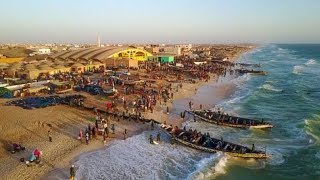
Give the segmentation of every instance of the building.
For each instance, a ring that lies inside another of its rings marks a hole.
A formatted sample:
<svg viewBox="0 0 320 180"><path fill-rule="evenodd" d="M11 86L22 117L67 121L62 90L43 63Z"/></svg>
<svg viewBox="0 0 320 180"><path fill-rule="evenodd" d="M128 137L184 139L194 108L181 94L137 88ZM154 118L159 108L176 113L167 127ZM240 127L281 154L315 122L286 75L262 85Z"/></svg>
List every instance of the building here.
<svg viewBox="0 0 320 180"><path fill-rule="evenodd" d="M160 54L156 54L153 59L154 60L155 60L161 63L173 63L175 59L174 55L173 54L159 53Z"/></svg>
<svg viewBox="0 0 320 180"><path fill-rule="evenodd" d="M49 58L53 59L57 59L65 61L70 59L73 60L77 61L81 60L90 61L96 60L101 62L105 60L110 58L121 59L125 58L130 59L132 59L140 61L144 61L148 59L148 57L152 57L152 54L144 50L138 49L133 47L125 46L121 47L106 47L90 48L86 48L70 51L63 51L59 53L57 53L49 57Z"/></svg>
<svg viewBox="0 0 320 180"><path fill-rule="evenodd" d="M106 65L106 67L119 67L134 68L138 68L139 62L138 60L130 59L121 59L109 58L111 59L107 59L104 61Z"/></svg>
<svg viewBox="0 0 320 180"><path fill-rule="evenodd" d="M36 79L40 77L62 73L66 72L83 73L87 71L104 71L106 66L115 66L132 67L137 68L139 61L144 61L153 56L152 54L140 49L138 49L131 47L95 47L93 48L85 48L76 50L68 51L63 51L52 55L47 58L47 60L32 62L34 63L27 63L27 64L19 62L13 63L9 66L2 63L0 67L7 75L7 77L15 78L30 79Z"/></svg>
<svg viewBox="0 0 320 180"><path fill-rule="evenodd" d="M159 47L146 47L145 50L153 54L158 53L159 53Z"/></svg>
<svg viewBox="0 0 320 180"><path fill-rule="evenodd" d="M168 47L163 47L162 50L163 53L173 54L177 56L180 56L181 54L181 47L177 46L166 46Z"/></svg>
<svg viewBox="0 0 320 180"><path fill-rule="evenodd" d="M38 49L37 53L40 54L50 54L51 52L52 51L48 48L42 48Z"/></svg>
<svg viewBox="0 0 320 180"><path fill-rule="evenodd" d="M189 44L185 45L176 45L176 47L179 47L187 51L190 51L192 48L192 44Z"/></svg>

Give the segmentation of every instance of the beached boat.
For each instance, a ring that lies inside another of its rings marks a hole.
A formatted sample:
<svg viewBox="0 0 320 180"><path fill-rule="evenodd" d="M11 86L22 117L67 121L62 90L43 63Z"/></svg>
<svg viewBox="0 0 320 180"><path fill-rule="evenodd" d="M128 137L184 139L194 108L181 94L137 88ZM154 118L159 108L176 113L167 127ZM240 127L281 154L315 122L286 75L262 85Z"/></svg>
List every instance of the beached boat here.
<svg viewBox="0 0 320 180"><path fill-rule="evenodd" d="M192 131L187 131L180 129L176 128L178 127L173 128L173 127L169 125L161 124L160 126L163 131L170 135L174 141L189 147L206 152L212 153L221 152L225 153L233 157L263 159L271 157L272 156L265 153L267 152L259 150L255 150L254 147L250 148L245 146L240 145L217 139L211 137L207 135L203 135L199 133Z"/></svg>
<svg viewBox="0 0 320 180"><path fill-rule="evenodd" d="M125 84L123 85L128 85L132 86L136 84L136 81L126 80L122 82Z"/></svg>
<svg viewBox="0 0 320 180"><path fill-rule="evenodd" d="M115 90L114 86L113 88L107 90L103 90L103 94L104 93L107 95L113 95L117 93L118 92L116 88Z"/></svg>
<svg viewBox="0 0 320 180"><path fill-rule="evenodd" d="M188 110L190 111L185 111L197 118L203 121L219 125L232 127L239 128L252 128L259 129L272 128L273 126L271 123L258 120L251 119L234 116L229 115L225 113L208 110Z"/></svg>

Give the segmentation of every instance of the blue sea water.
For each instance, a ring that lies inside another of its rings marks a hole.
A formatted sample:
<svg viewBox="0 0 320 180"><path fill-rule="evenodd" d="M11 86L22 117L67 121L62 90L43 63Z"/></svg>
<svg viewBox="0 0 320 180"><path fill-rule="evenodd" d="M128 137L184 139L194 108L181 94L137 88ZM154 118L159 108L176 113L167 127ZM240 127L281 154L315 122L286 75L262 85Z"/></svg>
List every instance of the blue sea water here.
<svg viewBox="0 0 320 180"><path fill-rule="evenodd" d="M273 153L273 157L271 161L266 163L263 167L253 170L244 166L231 164L227 169L227 173L217 177L217 179L320 179L320 148L319 144L320 132L320 45L266 45L242 57L239 61L253 63L260 63L263 69L268 72L268 76L256 77L252 77L238 88L237 96L242 96L241 100L236 101L231 103L227 102L221 105L227 110L242 116L257 117L268 119L276 126L270 131L263 132L259 131L242 132L240 131L235 133L238 139L242 139L246 142L255 143L261 146L267 146L267 152Z"/></svg>
<svg viewBox="0 0 320 180"><path fill-rule="evenodd" d="M271 122L276 126L272 129L264 131L260 130L242 130L217 126L201 122L186 121L185 125L205 132L209 132L211 136L222 137L226 140L250 146L254 143L257 148L265 149L273 157L267 160L247 160L229 157L223 154L208 154L175 144L170 144L169 138L164 136L163 142L155 146L148 143L149 134L156 133L149 131L129 138L125 141L116 141L104 149L84 155L76 162L78 179L219 179L223 180L244 179L320 179L320 75L320 45L283 45L272 44L259 47L253 51L245 54L239 58L239 62L254 63L260 63L262 69L268 72L267 76L246 75L239 77L228 77L228 81L236 86L234 93L227 99L217 104L229 113L246 117L263 118Z"/></svg>

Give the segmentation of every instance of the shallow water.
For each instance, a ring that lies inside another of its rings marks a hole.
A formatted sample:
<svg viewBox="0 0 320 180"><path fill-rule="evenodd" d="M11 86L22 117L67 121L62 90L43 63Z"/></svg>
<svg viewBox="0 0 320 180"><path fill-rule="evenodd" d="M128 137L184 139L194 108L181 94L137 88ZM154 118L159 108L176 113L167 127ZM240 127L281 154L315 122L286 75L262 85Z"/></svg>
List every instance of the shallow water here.
<svg viewBox="0 0 320 180"><path fill-rule="evenodd" d="M202 122L195 122L188 120L183 124L188 127L195 128L203 132L209 132L211 136L250 146L254 143L257 148L266 149L267 153L272 154L272 158L265 160L247 160L232 158L220 153L214 154L205 153L171 143L168 137L162 134L163 142L158 145L149 145L148 138L151 133L155 136L157 132L147 132L131 137L125 141L119 140L114 142L104 149L84 155L76 162L78 179L320 179L320 148L319 144L320 132L320 77L320 45L265 45L249 53L242 55L239 62L260 63L263 69L268 72L268 76L258 76L246 75L236 78L229 76L219 80L217 84L212 84L202 87L192 99L200 101L207 107L211 107L216 103L229 113L246 117L263 118L272 122L276 126L271 130L243 130L217 126ZM170 118L178 118L179 112L185 108L189 99L174 101L175 111ZM229 98L221 100L213 94L221 91L221 87L227 91ZM201 102L194 102L198 105Z"/></svg>

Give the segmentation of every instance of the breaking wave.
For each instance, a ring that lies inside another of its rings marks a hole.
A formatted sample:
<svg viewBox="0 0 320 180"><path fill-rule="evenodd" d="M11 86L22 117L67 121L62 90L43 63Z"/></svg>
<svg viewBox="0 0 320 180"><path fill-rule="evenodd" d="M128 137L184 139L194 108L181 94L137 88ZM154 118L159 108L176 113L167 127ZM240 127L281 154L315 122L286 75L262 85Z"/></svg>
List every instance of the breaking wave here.
<svg viewBox="0 0 320 180"><path fill-rule="evenodd" d="M293 67L293 69L292 73L295 74L301 74L303 71L303 66L299 65L297 65Z"/></svg>
<svg viewBox="0 0 320 180"><path fill-rule="evenodd" d="M279 89L278 89L273 86L270 84L265 84L261 86L260 89L264 89L269 91L280 92L283 90Z"/></svg>
<svg viewBox="0 0 320 180"><path fill-rule="evenodd" d="M84 155L74 164L78 167L76 177L78 179L156 179L187 179L189 175L207 166L217 158L216 154L214 155L197 151L195 150L178 145L174 145L170 144L170 138L163 134L161 136L163 140L159 145L151 145L148 141L149 135L154 132L149 131L129 138L125 140L118 140L112 143L104 149Z"/></svg>
<svg viewBox="0 0 320 180"><path fill-rule="evenodd" d="M223 156L221 153L220 156L222 156L216 164L215 162L215 165L205 169L200 172L198 172L192 176L191 175L190 179L201 180L205 180L210 178L211 179L219 175L225 174L227 171L226 172L227 163L229 158L227 156Z"/></svg>
<svg viewBox="0 0 320 180"><path fill-rule="evenodd" d="M305 64L306 65L312 65L317 64L317 61L313 59L308 60Z"/></svg>
<svg viewBox="0 0 320 180"><path fill-rule="evenodd" d="M319 143L320 141L320 115L313 115L312 118L304 120L306 121L304 121L305 123L305 127L304 125L307 134L311 136Z"/></svg>

